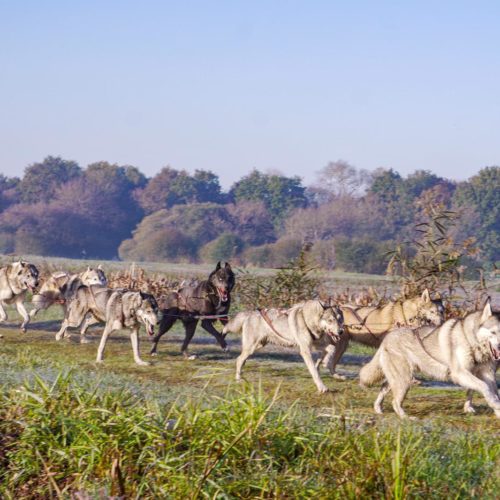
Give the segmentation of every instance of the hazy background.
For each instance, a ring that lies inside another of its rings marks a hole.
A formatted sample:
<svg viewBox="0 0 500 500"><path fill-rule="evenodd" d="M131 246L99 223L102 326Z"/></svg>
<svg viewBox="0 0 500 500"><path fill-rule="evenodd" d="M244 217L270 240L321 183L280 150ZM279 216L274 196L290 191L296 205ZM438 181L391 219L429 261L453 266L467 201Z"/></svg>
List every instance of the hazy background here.
<svg viewBox="0 0 500 500"><path fill-rule="evenodd" d="M199 168L214 170L226 187L254 167L262 170L273 169L311 181L315 172L331 160L344 159L360 168L388 167L405 174L420 168L445 176L461 180L500 160L499 113L500 55L500 3L485 1L406 2L256 1L249 2L87 1L0 1L0 172L19 176L27 165L53 154L85 164L101 160L134 165L150 176L167 164L190 171Z"/></svg>

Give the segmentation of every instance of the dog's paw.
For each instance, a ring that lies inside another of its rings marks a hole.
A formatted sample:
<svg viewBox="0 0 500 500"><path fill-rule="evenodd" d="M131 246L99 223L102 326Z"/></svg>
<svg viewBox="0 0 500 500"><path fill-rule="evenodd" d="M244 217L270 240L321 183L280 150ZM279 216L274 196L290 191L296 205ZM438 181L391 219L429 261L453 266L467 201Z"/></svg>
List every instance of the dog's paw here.
<svg viewBox="0 0 500 500"><path fill-rule="evenodd" d="M329 388L325 386L322 386L318 388L318 392L321 394L324 394L330 392Z"/></svg>
<svg viewBox="0 0 500 500"><path fill-rule="evenodd" d="M186 356L186 359L189 360L193 360L197 359L198 356L196 354L193 354Z"/></svg>
<svg viewBox="0 0 500 500"><path fill-rule="evenodd" d="M475 414L476 412L475 408L468 402L466 402L464 406L464 412L468 414Z"/></svg>
<svg viewBox="0 0 500 500"><path fill-rule="evenodd" d="M24 326L22 326L21 329L21 333L25 334L27 332L27 328Z"/></svg>
<svg viewBox="0 0 500 500"><path fill-rule="evenodd" d="M333 373L332 376L335 380L338 380L343 381L347 380L347 377L343 375L341 375L337 373Z"/></svg>
<svg viewBox="0 0 500 500"><path fill-rule="evenodd" d="M87 344L92 342L88 337L84 336L83 335L80 339L80 343L83 344Z"/></svg>
<svg viewBox="0 0 500 500"><path fill-rule="evenodd" d="M141 360L137 360L135 361L137 365L142 366L149 366L152 364L146 361Z"/></svg>

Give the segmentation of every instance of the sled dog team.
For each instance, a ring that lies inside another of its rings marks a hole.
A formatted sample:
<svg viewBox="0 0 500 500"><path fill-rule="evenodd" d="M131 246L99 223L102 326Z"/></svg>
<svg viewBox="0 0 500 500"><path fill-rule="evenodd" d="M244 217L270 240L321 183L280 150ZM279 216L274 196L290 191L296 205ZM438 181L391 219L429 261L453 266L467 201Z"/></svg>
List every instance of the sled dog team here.
<svg viewBox="0 0 500 500"><path fill-rule="evenodd" d="M153 295L133 290L107 288L107 280L100 266L78 274L56 273L50 276L39 289L39 272L33 264L19 260L0 269L0 322L7 321L4 304L14 304L22 318L21 330L25 332L30 320L41 310L60 303L64 311L64 318L56 340L68 336L68 328L80 328L80 342L89 342L85 332L91 324L105 323L97 354L96 362L102 362L107 339L112 332L122 329L130 330L134 359L137 364L146 365L139 355L139 330L141 323L153 340L151 355L156 355L159 339L179 320L184 324L185 336L181 350L185 357L192 359L187 350L198 323L215 338L223 350L228 350L225 338L228 333L241 333L242 343L241 353L236 360L236 380L240 379L246 361L255 351L268 344L298 348L320 394L328 390L321 379L319 369L322 364L335 378L344 379L334 371L350 341L377 348L375 355L359 372L362 387L380 383L381 388L374 404L375 411L380 414L385 396L392 391L394 410L399 417L406 417L402 404L417 371L437 380L450 381L467 389L466 412L473 413L472 391L478 391L500 418L500 402L495 372L500 360L500 315L492 310L489 300L481 310L467 314L464 318L444 320L444 309L440 300L432 300L427 289L420 296L402 301L393 301L381 307L357 307L313 300L304 301L286 309L262 309L238 313L229 320L228 316L235 277L230 265L219 263L206 280L182 287L165 298L161 311ZM24 302L28 290L33 293L33 309L27 314ZM213 325L220 320L224 326L221 334ZM313 350L320 353L318 360L313 361ZM154 328L159 323L158 333L154 336Z"/></svg>

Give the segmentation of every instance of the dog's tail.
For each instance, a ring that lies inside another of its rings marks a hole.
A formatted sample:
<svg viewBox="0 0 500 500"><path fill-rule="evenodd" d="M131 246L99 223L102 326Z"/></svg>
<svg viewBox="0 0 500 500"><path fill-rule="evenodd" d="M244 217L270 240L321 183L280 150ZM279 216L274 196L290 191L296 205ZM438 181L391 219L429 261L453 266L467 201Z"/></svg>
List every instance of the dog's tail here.
<svg viewBox="0 0 500 500"><path fill-rule="evenodd" d="M242 329L244 321L246 317L244 314L238 313L238 314L228 321L224 327L222 332L225 336L228 333L240 333Z"/></svg>
<svg viewBox="0 0 500 500"><path fill-rule="evenodd" d="M385 377L382 369L380 360L382 349L383 348L379 348L375 354L371 361L361 368L360 373L360 385L363 387L371 386L378 382L382 381Z"/></svg>

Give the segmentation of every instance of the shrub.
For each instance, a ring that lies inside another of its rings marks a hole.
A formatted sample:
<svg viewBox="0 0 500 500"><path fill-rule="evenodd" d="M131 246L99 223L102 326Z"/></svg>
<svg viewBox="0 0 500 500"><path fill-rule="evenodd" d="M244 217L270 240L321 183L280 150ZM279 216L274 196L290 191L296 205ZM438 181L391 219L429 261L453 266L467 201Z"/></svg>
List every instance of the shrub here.
<svg viewBox="0 0 500 500"><path fill-rule="evenodd" d="M366 239L358 239L336 238L335 241L336 267L345 271L354 272L359 272L375 274L384 274L389 260L388 253L390 249L390 242L378 242Z"/></svg>
<svg viewBox="0 0 500 500"><path fill-rule="evenodd" d="M248 248L243 255L243 260L249 264L261 267L272 267L276 268L285 266L289 264L290 260L297 258L302 247L302 241L294 238L283 238L274 243Z"/></svg>
<svg viewBox="0 0 500 500"><path fill-rule="evenodd" d="M244 245L242 239L233 233L225 233L208 243L200 250L199 254L200 258L203 262L226 261L233 260L242 250Z"/></svg>

